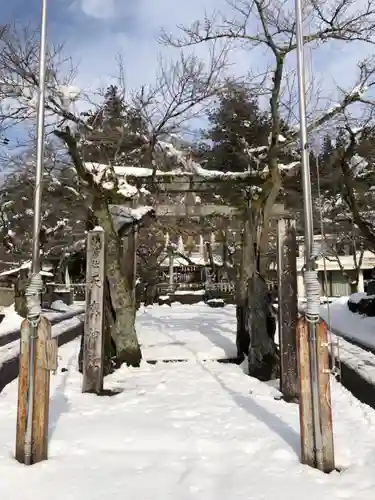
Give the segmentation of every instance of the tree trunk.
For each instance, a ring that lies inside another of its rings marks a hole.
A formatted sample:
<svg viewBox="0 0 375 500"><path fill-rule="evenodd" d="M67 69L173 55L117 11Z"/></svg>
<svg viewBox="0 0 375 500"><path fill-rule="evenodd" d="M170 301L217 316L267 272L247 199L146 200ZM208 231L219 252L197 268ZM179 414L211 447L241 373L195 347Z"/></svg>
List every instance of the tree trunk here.
<svg viewBox="0 0 375 500"><path fill-rule="evenodd" d="M136 279L136 243L137 233L133 225L129 230L128 234L122 238L123 257L124 269L125 276L127 283L128 288L130 292L132 302L134 321L135 323L136 309L136 295L135 291Z"/></svg>
<svg viewBox="0 0 375 500"><path fill-rule="evenodd" d="M237 285L237 349L239 360L244 360L244 355L248 356L248 363L249 375L262 380L269 380L278 376L279 358L274 338L276 327L276 322L272 310L272 306L266 282L259 272L259 251L256 247L256 230L257 226L254 222L254 215L249 207L244 225L241 253L240 276Z"/></svg>
<svg viewBox="0 0 375 500"><path fill-rule="evenodd" d="M358 285L359 285L358 281L352 281L350 282L349 283L350 289L350 293L353 294L358 292Z"/></svg>
<svg viewBox="0 0 375 500"><path fill-rule="evenodd" d="M111 326L111 335L116 347L116 364L119 366L124 363L133 366L139 366L142 356L135 329L135 301L134 280L130 280L129 275L134 276L134 260L130 265L131 271L127 272L128 263L124 261L123 249L120 238L114 228L108 205L102 199L94 209L95 215L105 231L107 239L106 252L106 258L107 276L112 307L113 309L114 322Z"/></svg>
<svg viewBox="0 0 375 500"><path fill-rule="evenodd" d="M144 293L143 295L144 305L147 306L153 305L157 299L157 290L158 276L156 270L151 270L148 274L144 276Z"/></svg>
<svg viewBox="0 0 375 500"><path fill-rule="evenodd" d="M116 319L116 315L112 305L109 284L108 280L107 278L105 283L104 304L104 375L107 375L113 372L114 367L116 364L116 345L112 337L111 333L115 323Z"/></svg>
<svg viewBox="0 0 375 500"><path fill-rule="evenodd" d="M255 273L249 281L248 292L249 296L248 300L247 325L249 332L250 343L248 357L249 375L264 381L277 378L279 374L279 357L274 339L276 328L276 321L272 313L270 299L266 282L258 273Z"/></svg>
<svg viewBox="0 0 375 500"><path fill-rule="evenodd" d="M248 282L251 275L254 257L252 249L253 245L250 223L248 216L245 220L241 238L240 270L238 279L236 283L236 308L237 330L236 338L238 359L242 362L244 359L244 355L248 356L250 341L249 332L247 326L247 320Z"/></svg>
<svg viewBox="0 0 375 500"><path fill-rule="evenodd" d="M96 186L92 176L85 168L84 162L79 150L76 138L71 135L69 130L54 130L55 135L64 141L81 180L85 181L89 187L89 191L92 198L92 219L97 220L106 233L106 270L112 307L114 312L115 321L111 329L111 336L116 345L116 361L118 365L125 363L134 366L139 366L142 356L135 329L135 320L133 290L127 281L121 241L114 227L108 204L109 203L110 193L105 194Z"/></svg>

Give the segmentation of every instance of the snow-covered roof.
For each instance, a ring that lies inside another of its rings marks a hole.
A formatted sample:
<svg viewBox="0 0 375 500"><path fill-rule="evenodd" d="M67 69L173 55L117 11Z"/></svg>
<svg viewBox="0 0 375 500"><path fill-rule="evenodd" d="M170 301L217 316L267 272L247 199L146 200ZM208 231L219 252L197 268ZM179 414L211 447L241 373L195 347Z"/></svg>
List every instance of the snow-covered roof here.
<svg viewBox="0 0 375 500"><path fill-rule="evenodd" d="M193 265L198 266L205 266L209 265L209 261L202 256L200 252L194 252L189 256L175 255L173 262L174 263L174 267L185 266ZM220 256L214 255L213 258L214 264L218 266L222 266L223 264L222 260ZM161 267L169 267L169 259L167 254L161 262Z"/></svg>

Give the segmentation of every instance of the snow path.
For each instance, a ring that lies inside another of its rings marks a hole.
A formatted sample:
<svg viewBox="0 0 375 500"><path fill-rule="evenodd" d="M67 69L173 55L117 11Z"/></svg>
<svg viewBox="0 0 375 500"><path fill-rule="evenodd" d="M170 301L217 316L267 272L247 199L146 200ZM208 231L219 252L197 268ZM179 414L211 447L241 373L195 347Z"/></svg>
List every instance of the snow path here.
<svg viewBox="0 0 375 500"><path fill-rule="evenodd" d="M336 457L337 466L346 469L341 473L326 475L299 463L299 429L298 406L274 399L279 393L275 388L245 376L239 366L193 359L183 363L144 364L138 369L123 368L105 380L105 387L123 391L112 398L81 394L81 376L75 369L80 344L78 339L60 348L60 369L51 381L50 426L50 460L27 468L12 460L15 438L17 381L6 387L0 396L0 498L18 500L99 500L125 497L130 500L186 499L197 500L302 500L342 499L373 500L375 488L375 412L355 399L337 383L333 385L333 402ZM151 354L155 353L160 331L164 332L161 342L171 334L173 339L179 339L179 332L170 315L185 314L187 321L202 313L201 306L176 306L176 311L155 307L147 311L155 320L154 347L150 346ZM221 321L235 319L234 312L208 309L212 323L216 313L218 329L224 329ZM200 345L208 347L205 336L198 342L198 327L193 321L192 352ZM144 324L140 313L139 330L148 325L141 337L151 339L151 319ZM181 336L186 342L183 348L189 353L186 326L181 320ZM169 350L175 350L174 343L164 346L164 357L170 358ZM165 326L159 328L164 315Z"/></svg>
<svg viewBox="0 0 375 500"><path fill-rule="evenodd" d="M137 313L136 325L145 360L162 360L167 358L177 360L191 359L208 360L214 360L226 358L233 358L237 357L236 340L236 327L235 306L229 305L223 308L211 308L202 302L192 306L188 306L175 303L170 306L166 305L142 308Z"/></svg>

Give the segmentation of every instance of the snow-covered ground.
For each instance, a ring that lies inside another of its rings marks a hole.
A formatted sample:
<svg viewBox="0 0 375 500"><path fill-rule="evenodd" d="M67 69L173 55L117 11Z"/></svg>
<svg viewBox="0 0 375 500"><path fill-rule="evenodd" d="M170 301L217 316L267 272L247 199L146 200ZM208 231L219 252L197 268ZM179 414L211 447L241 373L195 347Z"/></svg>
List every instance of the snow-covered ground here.
<svg viewBox="0 0 375 500"><path fill-rule="evenodd" d="M52 326L52 338L57 338L65 332L81 327L82 323L84 320L84 315L80 314L60 322ZM20 343L19 339L8 343L0 347L0 370L3 364L13 359L18 358L20 350Z"/></svg>
<svg viewBox="0 0 375 500"><path fill-rule="evenodd" d="M79 313L83 312L84 308L84 302L77 302L69 306L65 304L61 301L56 301L52 303L51 308L43 312L50 320L54 320L56 318L70 314ZM4 336L10 333L19 329L21 325L23 318L17 314L14 308L14 304L10 306L2 309L1 313L6 314L3 320L0 324L0 336Z"/></svg>
<svg viewBox="0 0 375 500"><path fill-rule="evenodd" d="M320 306L320 315L328 324L332 333L332 341L338 342L339 352L339 359L351 368L355 370L364 379L375 385L375 355L351 343L351 340L375 351L375 318L363 316L357 313L352 313L347 306L348 297L342 297L327 305ZM337 348L333 351L337 353Z"/></svg>
<svg viewBox="0 0 375 500"><path fill-rule="evenodd" d="M10 306L2 309L1 313L6 315L3 320L0 324L0 336L4 334L19 328L22 322L23 318L16 313L14 304Z"/></svg>
<svg viewBox="0 0 375 500"><path fill-rule="evenodd" d="M211 308L202 302L191 306L174 303L170 306L166 305L145 308L141 307L137 314L136 325L145 359L150 360L173 359L197 359L204 360L230 358L235 358L237 354L235 338L236 334L236 327L235 306L231 305L221 308Z"/></svg>
<svg viewBox="0 0 375 500"><path fill-rule="evenodd" d="M130 500L180 499L185 500L297 500L348 499L373 500L375 488L375 412L356 400L338 384L332 383L336 461L342 472L326 475L299 463L300 448L298 407L276 399L279 391L246 376L239 366L200 360L221 355L230 340L234 341L235 308L213 309L203 305L183 306L175 304L172 308L155 306L139 313L138 327L146 358L187 356L188 362L144 364L138 369L123 368L105 380L105 388L122 391L113 397L81 394L81 377L76 368L79 339L60 348L60 365L57 375L52 377L50 412L50 460L27 468L14 461L17 383L13 382L0 394L0 498L16 500L99 500L125 497ZM197 352L201 348L205 355Z"/></svg>
<svg viewBox="0 0 375 500"><path fill-rule="evenodd" d="M367 317L357 313L352 313L349 309L347 305L349 297L340 297L330 304L325 304L320 307L320 316L328 323L330 323L332 332L337 334L349 340L352 340L359 343L364 346L375 350L375 318Z"/></svg>
<svg viewBox="0 0 375 500"><path fill-rule="evenodd" d="M14 305L2 310L7 314L0 326L0 371L9 361L18 357L20 345L18 331L23 319L14 311ZM52 337L55 338L67 331L81 327L83 319L84 305L82 302L77 302L69 306L60 301L57 301L52 304L54 310L48 310L42 313L53 322L52 331ZM0 382L0 391L3 386Z"/></svg>

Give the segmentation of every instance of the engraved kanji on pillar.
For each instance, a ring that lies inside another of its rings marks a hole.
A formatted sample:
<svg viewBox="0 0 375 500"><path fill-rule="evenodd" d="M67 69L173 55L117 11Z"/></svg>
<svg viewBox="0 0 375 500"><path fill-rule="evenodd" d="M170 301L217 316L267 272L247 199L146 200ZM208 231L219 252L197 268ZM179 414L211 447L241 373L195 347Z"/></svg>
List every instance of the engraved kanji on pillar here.
<svg viewBox="0 0 375 500"><path fill-rule="evenodd" d="M97 227L88 233L87 248L86 281L86 308L83 349L83 383L82 392L89 392L100 393L103 388L104 337L103 327L104 315L104 293L105 271L105 232L101 227Z"/></svg>

